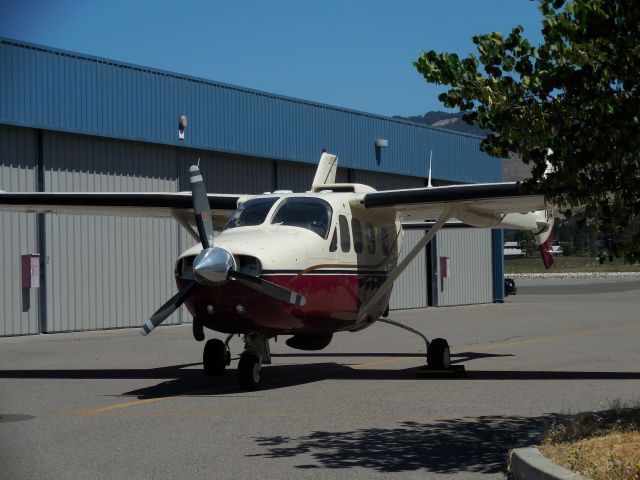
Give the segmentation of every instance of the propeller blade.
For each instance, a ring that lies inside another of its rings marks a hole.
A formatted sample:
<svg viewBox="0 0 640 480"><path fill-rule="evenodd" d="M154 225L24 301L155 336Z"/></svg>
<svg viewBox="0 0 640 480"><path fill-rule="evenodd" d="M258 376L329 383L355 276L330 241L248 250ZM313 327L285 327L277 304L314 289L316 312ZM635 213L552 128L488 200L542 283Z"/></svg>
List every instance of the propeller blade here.
<svg viewBox="0 0 640 480"><path fill-rule="evenodd" d="M192 193L192 197L197 227L203 249L211 248L213 245L213 223L211 217L211 211L206 191L201 173L198 166L192 165L190 168L190 181Z"/></svg>
<svg viewBox="0 0 640 480"><path fill-rule="evenodd" d="M302 295L264 279L233 270L229 272L228 276L237 280L248 286L274 298L282 301L301 306L306 304L306 298Z"/></svg>
<svg viewBox="0 0 640 480"><path fill-rule="evenodd" d="M199 284L195 281L192 281L184 287L175 295L158 309L142 326L140 330L141 335L145 336L151 332L183 304L186 299Z"/></svg>

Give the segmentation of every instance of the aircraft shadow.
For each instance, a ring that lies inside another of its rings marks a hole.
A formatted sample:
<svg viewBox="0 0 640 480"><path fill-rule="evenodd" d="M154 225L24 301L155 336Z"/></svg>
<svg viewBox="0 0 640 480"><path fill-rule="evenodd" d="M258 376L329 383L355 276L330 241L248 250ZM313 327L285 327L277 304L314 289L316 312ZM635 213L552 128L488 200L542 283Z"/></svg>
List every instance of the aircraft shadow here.
<svg viewBox="0 0 640 480"><path fill-rule="evenodd" d="M186 396L216 396L240 393L254 395L259 395L261 391L280 389L308 384L325 380L380 381L389 380L430 381L475 381L508 380L631 380L640 379L640 372L584 372L562 371L508 371L470 370L465 378L455 379L445 377L423 378L418 377L418 367L399 369L353 368L349 366L331 362L297 365L275 365L263 367L263 378L260 391L250 393L238 388L235 369L228 370L220 377L204 377L199 370L191 370L198 375L190 374L147 387L126 392L121 395L145 399L161 397Z"/></svg>
<svg viewBox="0 0 640 480"><path fill-rule="evenodd" d="M261 390L279 389L311 383L324 380L395 380L430 381L476 381L499 380L640 380L640 372L547 371L495 370L478 370L468 369L466 377L460 379L442 378L419 378L417 372L422 364L406 368L360 368L334 362L312 363L288 365L270 365L263 367L263 379ZM30 370L0 370L0 379L54 379L103 380L119 379L164 380L157 384L119 394L125 396L134 396L141 399L174 396L216 396L227 394L248 393L238 389L235 368L231 368L219 377L205 377L201 368L195 368L201 363L191 363L146 369L82 369ZM452 355L452 363L470 362L476 359L493 357L512 356L511 354L493 354L477 352L465 352ZM373 355L367 354L360 354L364 357Z"/></svg>
<svg viewBox="0 0 640 480"><path fill-rule="evenodd" d="M403 353L393 352L389 353L379 352L372 353L334 352L293 352L289 353L273 353L270 355L274 358L310 358L330 357L334 358L337 357L343 358L360 357L369 357L373 358L378 357L405 357L409 358L418 357L426 357L426 354L422 352L414 353Z"/></svg>
<svg viewBox="0 0 640 480"><path fill-rule="evenodd" d="M538 417L523 417L489 416L435 421L430 423L410 422L401 422L395 428L368 428L346 431L316 431L300 437L275 436L254 438L257 445L264 448L264 452L248 456L274 459L300 457L305 459L306 463L295 466L300 469L342 469L356 467L364 468L384 473L403 472L421 470L437 473L449 474L463 472L493 474L505 471L508 450L538 444L540 438L552 424L562 419L561 415L545 415ZM309 456L313 459L313 463L308 463Z"/></svg>

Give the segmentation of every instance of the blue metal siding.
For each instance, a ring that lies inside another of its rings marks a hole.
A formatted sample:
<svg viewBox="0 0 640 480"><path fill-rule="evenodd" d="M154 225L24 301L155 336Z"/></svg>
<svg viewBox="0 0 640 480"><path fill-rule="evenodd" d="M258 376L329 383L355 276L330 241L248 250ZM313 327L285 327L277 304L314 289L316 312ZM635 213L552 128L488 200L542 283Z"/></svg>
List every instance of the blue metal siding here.
<svg viewBox="0 0 640 480"><path fill-rule="evenodd" d="M173 145L299 162L316 164L322 146L339 154L342 167L415 176L426 176L429 152L433 150L433 177L465 182L499 181L501 177L501 161L478 151L479 138L432 128L394 119L271 94L210 81L14 41L0 39L0 123ZM180 115L187 115L188 124L184 143L177 140L177 126ZM389 147L383 149L379 166L376 161L374 142L378 138L389 139Z"/></svg>

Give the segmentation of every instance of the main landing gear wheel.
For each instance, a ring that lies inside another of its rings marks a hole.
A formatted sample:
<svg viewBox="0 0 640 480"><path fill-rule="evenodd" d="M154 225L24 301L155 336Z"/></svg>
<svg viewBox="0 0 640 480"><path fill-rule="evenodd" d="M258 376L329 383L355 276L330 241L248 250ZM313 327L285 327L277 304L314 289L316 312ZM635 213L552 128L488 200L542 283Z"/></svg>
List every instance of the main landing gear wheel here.
<svg viewBox="0 0 640 480"><path fill-rule="evenodd" d="M205 375L210 376L217 376L223 374L227 364L227 356L228 352L224 343L224 342L218 339L209 339L205 345L203 356L203 366Z"/></svg>
<svg viewBox="0 0 640 480"><path fill-rule="evenodd" d="M251 352L245 352L241 354L237 370L238 374L238 379L240 387L247 390L254 390L258 388L261 380L261 362L258 354Z"/></svg>
<svg viewBox="0 0 640 480"><path fill-rule="evenodd" d="M430 344L428 349L427 358L428 367L432 369L450 369L450 351L449 346L446 340L442 338L435 338Z"/></svg>

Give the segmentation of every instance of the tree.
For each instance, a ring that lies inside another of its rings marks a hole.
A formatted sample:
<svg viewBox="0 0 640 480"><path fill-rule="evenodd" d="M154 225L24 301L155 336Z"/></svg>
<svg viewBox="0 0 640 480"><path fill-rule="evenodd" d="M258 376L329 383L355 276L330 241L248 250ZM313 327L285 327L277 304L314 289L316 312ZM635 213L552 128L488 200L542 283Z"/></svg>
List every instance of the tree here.
<svg viewBox="0 0 640 480"><path fill-rule="evenodd" d="M612 246L613 251L631 261L640 259L640 236L635 219L640 215L640 94L638 88L640 77L640 4L635 0L541 0L543 44L534 47L523 35L523 28L517 25L508 36L495 32L473 37L479 55L470 55L462 59L454 53L422 52L414 65L428 82L450 86L439 98L448 108L458 108L465 113L464 119L492 132L481 143L481 149L494 156L505 158L512 152L520 155L524 162L533 165L531 179L523 183L525 190L543 192L549 200L564 209L567 215L576 214L575 207L582 207L578 222L584 222L585 211L595 212L600 232L621 240ZM550 161L554 170L545 177L546 160ZM547 157L548 147L554 152Z"/></svg>

